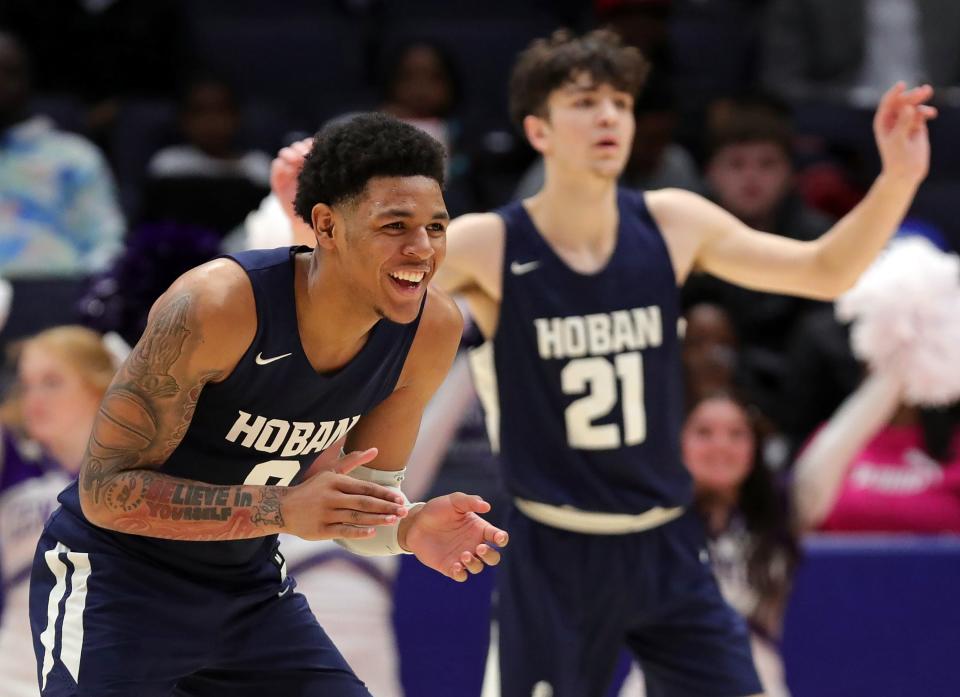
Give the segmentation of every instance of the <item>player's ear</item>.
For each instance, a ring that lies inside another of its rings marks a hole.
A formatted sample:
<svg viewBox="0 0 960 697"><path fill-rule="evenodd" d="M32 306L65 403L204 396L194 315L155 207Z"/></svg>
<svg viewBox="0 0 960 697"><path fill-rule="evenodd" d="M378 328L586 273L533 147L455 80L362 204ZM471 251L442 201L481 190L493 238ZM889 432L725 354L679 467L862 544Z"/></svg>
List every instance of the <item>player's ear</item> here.
<svg viewBox="0 0 960 697"><path fill-rule="evenodd" d="M549 123L545 118L530 114L525 117L523 121L523 128L528 141L534 149L540 153L544 153L548 146L548 136L550 128Z"/></svg>
<svg viewBox="0 0 960 697"><path fill-rule="evenodd" d="M333 246L333 235L335 227L334 213L331 207L323 203L316 203L311 211L311 215L312 225L318 246L326 249Z"/></svg>

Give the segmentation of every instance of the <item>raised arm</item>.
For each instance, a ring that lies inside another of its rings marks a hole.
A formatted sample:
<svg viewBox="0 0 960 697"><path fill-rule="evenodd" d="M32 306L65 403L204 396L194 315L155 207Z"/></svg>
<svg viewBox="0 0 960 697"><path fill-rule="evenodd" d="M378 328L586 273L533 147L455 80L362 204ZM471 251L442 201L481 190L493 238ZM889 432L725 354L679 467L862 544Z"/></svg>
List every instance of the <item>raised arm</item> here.
<svg viewBox="0 0 960 697"><path fill-rule="evenodd" d="M373 531L342 523L381 524L395 522L401 512L395 492L336 473L326 473L295 487L233 485L221 486L167 475L158 471L186 434L201 392L208 383L222 380L231 372L254 337L256 326L253 293L245 274L235 263L220 259L186 273L156 302L150 313L147 328L105 394L95 421L80 473L80 501L84 514L94 525L122 532L176 540L223 540L253 538L285 531L304 537L367 536ZM176 490L189 492L191 500L228 515L223 519L172 519L167 511ZM339 473L370 460L376 452L359 453L339 466ZM335 508L359 508L360 518L330 515ZM354 505L332 504L356 493ZM380 498L365 500L366 496L380 492Z"/></svg>
<svg viewBox="0 0 960 697"><path fill-rule="evenodd" d="M795 523L800 532L818 527L832 510L850 464L854 458L893 416L900 402L901 382L888 375L872 374L848 398L814 437L798 458L794 466L791 493Z"/></svg>
<svg viewBox="0 0 960 697"><path fill-rule="evenodd" d="M647 199L652 213L663 230L681 278L691 269L699 269L748 288L821 299L832 299L851 287L899 226L929 165L929 144L926 122L937 114L935 109L924 104L933 94L929 85L906 91L899 82L883 98L874 119L874 132L883 163L883 170L863 200L848 214L816 241L802 242L753 230L719 207L693 193L677 190L665 190L648 194Z"/></svg>

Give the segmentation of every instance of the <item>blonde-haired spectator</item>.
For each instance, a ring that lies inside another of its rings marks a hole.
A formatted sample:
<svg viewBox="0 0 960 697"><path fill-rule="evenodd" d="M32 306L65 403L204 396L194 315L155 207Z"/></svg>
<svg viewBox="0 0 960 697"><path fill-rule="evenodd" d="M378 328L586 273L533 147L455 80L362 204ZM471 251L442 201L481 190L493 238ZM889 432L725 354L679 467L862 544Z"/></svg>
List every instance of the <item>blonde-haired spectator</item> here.
<svg viewBox="0 0 960 697"><path fill-rule="evenodd" d="M0 411L3 445L0 466L0 565L4 602L0 625L0 693L6 697L36 696L37 692L36 666L30 630L28 586L36 545L46 520L57 505L57 494L77 475L100 401L115 373L116 359L99 333L80 326L63 326L46 330L24 341L17 362L17 380L12 394Z"/></svg>

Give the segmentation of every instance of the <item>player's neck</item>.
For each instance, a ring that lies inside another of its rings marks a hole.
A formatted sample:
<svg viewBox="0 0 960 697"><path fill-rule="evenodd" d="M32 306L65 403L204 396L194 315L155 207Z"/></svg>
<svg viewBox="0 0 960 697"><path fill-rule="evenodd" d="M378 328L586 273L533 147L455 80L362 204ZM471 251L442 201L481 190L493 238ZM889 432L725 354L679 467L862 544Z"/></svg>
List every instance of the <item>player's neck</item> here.
<svg viewBox="0 0 960 697"><path fill-rule="evenodd" d="M615 236L619 217L616 194L616 181L592 175L582 176L572 176L559 171L548 172L544 186L538 194L528 200L527 207L543 235L559 245L573 247L584 246L602 246L606 240Z"/></svg>
<svg viewBox="0 0 960 697"><path fill-rule="evenodd" d="M355 357L365 344L370 331L380 318L372 309L365 312L349 296L331 268L325 266L322 253L310 253L308 262L299 264L296 282L297 316L300 336L304 351L314 368L320 373L339 369Z"/></svg>

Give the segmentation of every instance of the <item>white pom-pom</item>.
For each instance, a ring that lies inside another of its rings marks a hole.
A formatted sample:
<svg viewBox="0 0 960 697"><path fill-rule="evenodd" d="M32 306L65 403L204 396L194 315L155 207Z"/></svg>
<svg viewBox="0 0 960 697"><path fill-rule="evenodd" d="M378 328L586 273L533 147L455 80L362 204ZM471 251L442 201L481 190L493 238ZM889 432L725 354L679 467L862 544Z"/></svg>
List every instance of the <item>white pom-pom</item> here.
<svg viewBox="0 0 960 697"><path fill-rule="evenodd" d="M904 383L904 400L911 405L940 406L960 399L960 260L956 255L942 252L923 237L896 239L863 275L854 288L837 300L836 312L839 319L852 322L851 341L854 354L877 372L899 376Z"/></svg>

